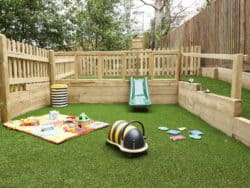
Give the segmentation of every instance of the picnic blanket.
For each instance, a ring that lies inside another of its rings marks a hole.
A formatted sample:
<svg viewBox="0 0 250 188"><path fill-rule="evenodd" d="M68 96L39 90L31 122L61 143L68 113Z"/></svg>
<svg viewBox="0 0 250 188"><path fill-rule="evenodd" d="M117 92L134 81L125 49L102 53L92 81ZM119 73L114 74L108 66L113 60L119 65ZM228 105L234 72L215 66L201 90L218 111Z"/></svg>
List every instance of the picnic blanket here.
<svg viewBox="0 0 250 188"><path fill-rule="evenodd" d="M53 143L58 144L70 139L83 135L84 135L97 130L108 126L110 124L103 122L99 121L90 119L86 121L78 121L76 117L60 114L56 120L50 120L48 113L47 115L30 117L20 120L15 120L4 123L4 126L8 128L26 133L40 138Z"/></svg>

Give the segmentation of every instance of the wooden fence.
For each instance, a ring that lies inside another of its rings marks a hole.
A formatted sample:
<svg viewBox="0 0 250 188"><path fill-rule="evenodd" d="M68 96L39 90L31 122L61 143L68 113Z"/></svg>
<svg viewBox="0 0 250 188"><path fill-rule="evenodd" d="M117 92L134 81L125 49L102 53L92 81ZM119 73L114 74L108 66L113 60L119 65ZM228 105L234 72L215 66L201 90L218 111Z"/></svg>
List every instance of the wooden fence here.
<svg viewBox="0 0 250 188"><path fill-rule="evenodd" d="M241 99L241 95L242 77L242 71L244 56L243 54L210 54L192 53L182 53L183 57L187 57L200 58L206 59L225 60L230 61L232 64L232 76L231 81L231 98L240 99Z"/></svg>
<svg viewBox="0 0 250 188"><path fill-rule="evenodd" d="M73 68L75 65L75 58L69 57L65 57L62 59L58 59L54 57L54 51L50 51L22 43L11 40L0 34L0 105L0 120L5 121L14 116L22 114L26 112L50 104L50 84L53 84L57 80L72 76L76 73Z"/></svg>
<svg viewBox="0 0 250 188"><path fill-rule="evenodd" d="M182 48L182 51L178 50L161 50L155 51L147 50L129 51L95 52L58 52L54 54L57 59L71 58L75 58L76 63L72 70L75 70L75 78L94 78L98 79L109 78L123 78L131 76L148 76L151 78L175 78L180 77L176 73L177 67L181 75L199 75L200 71L200 58L188 57L180 58L182 52L193 52L200 53L200 47L197 46L189 48Z"/></svg>
<svg viewBox="0 0 250 188"><path fill-rule="evenodd" d="M173 31L163 38L161 42L161 46L167 48L172 48L182 46L192 46L197 45L201 46L201 51L206 53L229 54L241 53L250 56L250 0L216 0L212 5L203 10L197 15ZM224 67L231 68L231 64L227 61L208 59L201 62L206 66L219 66ZM250 71L250 60L244 62L244 67L242 68L246 71Z"/></svg>
<svg viewBox="0 0 250 188"><path fill-rule="evenodd" d="M231 97L240 99L241 93L241 82L243 54L204 54L200 53L200 47L184 48L180 50L165 50L153 51L149 50L133 51L103 52L58 52L50 51L7 39L4 35L0 35L0 103L1 121L6 121L10 118L41 107L50 104L50 85L65 78L71 78L75 79L84 78L94 78L98 79L113 78L120 78L124 79L129 76L149 76L151 79L156 78L170 78L178 81L181 75L200 75L200 59L215 59L233 61L233 71Z"/></svg>

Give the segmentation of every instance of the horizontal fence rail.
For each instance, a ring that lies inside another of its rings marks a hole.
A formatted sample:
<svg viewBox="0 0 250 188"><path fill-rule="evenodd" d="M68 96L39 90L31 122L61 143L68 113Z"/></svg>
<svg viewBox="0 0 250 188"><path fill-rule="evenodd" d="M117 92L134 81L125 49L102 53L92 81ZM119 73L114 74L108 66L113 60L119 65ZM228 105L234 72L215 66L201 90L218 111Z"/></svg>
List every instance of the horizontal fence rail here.
<svg viewBox="0 0 250 188"><path fill-rule="evenodd" d="M189 57L193 58L195 57L207 59L230 60L228 61L231 61L233 65L232 68L232 72L231 96L232 98L241 99L241 93L242 77L243 61L245 57L245 59L248 57L241 54L210 54L192 53L182 53L183 57Z"/></svg>

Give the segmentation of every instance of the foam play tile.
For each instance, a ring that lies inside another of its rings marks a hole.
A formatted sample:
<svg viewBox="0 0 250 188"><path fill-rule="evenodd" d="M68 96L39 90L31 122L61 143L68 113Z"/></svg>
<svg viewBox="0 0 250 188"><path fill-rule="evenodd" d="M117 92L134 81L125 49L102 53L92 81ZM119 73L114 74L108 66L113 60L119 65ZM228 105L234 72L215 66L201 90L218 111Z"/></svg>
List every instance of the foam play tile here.
<svg viewBox="0 0 250 188"><path fill-rule="evenodd" d="M194 135L203 135L204 133L198 130L192 130L188 132L191 134Z"/></svg>
<svg viewBox="0 0 250 188"><path fill-rule="evenodd" d="M168 130L167 133L169 134L176 135L180 134L181 131L177 130Z"/></svg>
<svg viewBox="0 0 250 188"><path fill-rule="evenodd" d="M178 130L182 131L186 129L186 127L179 127Z"/></svg>
<svg viewBox="0 0 250 188"><path fill-rule="evenodd" d="M158 127L159 130L166 131L170 128L167 127L162 126Z"/></svg>
<svg viewBox="0 0 250 188"><path fill-rule="evenodd" d="M200 140L202 137L200 135L196 135L190 134L189 137L193 139Z"/></svg>
<svg viewBox="0 0 250 188"><path fill-rule="evenodd" d="M185 139L186 137L182 135L174 135L176 136L171 136L170 139L174 141L177 141Z"/></svg>

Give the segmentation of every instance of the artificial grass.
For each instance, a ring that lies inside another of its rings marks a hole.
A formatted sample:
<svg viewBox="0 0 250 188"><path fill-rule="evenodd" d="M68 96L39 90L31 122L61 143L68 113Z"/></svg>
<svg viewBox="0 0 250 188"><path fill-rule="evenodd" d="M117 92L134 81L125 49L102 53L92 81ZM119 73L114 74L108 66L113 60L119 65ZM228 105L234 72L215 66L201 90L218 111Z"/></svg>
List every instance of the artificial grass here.
<svg viewBox="0 0 250 188"><path fill-rule="evenodd" d="M231 93L231 84L227 82L206 77L192 77L194 80L194 82L202 84L201 85L203 90L207 88L211 91L210 92L220 95L226 96L230 97ZM243 88L242 89L242 112L242 116L248 119L250 119L250 90ZM184 81L189 81L187 80L191 77L181 77L181 80Z"/></svg>
<svg viewBox="0 0 250 188"><path fill-rule="evenodd" d="M82 136L59 145L55 145L26 134L9 130L0 125L0 159L1 163L0 168L0 187L248 187L250 183L249 175L250 173L250 152L248 148L210 126L199 118L177 105L151 105L149 112L135 112L131 111L127 104L76 104L61 108L56 109L65 114L79 115L82 111L94 119L105 121L111 124L115 121L121 119L131 120L136 119L143 122L146 130L147 142L149 145L149 150L147 155L131 159L122 154L118 149L111 146L106 146L105 142L110 127ZM158 126L166 126L170 128L187 127L183 134L188 138L178 142L174 142L169 139L170 136L164 132L157 129ZM193 140L188 137L188 131L194 129L198 129L206 133L201 140ZM42 115L56 108L46 107L24 115L18 118L34 115Z"/></svg>

